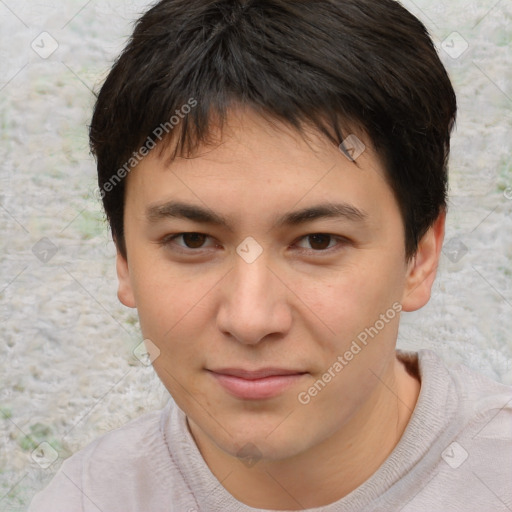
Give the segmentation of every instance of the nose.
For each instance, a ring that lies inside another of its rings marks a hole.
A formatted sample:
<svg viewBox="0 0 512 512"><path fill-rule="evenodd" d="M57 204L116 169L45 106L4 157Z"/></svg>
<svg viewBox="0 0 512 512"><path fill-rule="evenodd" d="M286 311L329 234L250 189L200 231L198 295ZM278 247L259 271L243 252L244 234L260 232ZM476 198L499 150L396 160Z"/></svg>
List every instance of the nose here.
<svg viewBox="0 0 512 512"><path fill-rule="evenodd" d="M270 335L281 337L287 333L291 327L292 316L287 298L291 293L276 270L269 268L268 261L262 255L256 261L249 263L238 257L235 262L235 267L225 278L222 285L222 299L217 318L217 326L225 335L229 335L241 343L248 345L254 345L259 343Z"/></svg>

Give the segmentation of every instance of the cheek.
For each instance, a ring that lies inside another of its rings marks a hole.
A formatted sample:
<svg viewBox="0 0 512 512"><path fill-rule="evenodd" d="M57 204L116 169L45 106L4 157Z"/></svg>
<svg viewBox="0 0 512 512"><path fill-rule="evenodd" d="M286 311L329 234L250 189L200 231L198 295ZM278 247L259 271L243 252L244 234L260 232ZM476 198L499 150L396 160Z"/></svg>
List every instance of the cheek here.
<svg viewBox="0 0 512 512"><path fill-rule="evenodd" d="M154 251L141 251L133 253L131 274L133 289L137 305L137 309L143 334L150 338L163 339L172 327L180 322L201 300L203 284L199 285L176 265L171 265L161 256L155 257Z"/></svg>
<svg viewBox="0 0 512 512"><path fill-rule="evenodd" d="M347 355L351 369L335 379L338 384L362 377L366 383L369 375L368 368L373 368L378 374L383 363L394 348L398 330L399 314L397 310L400 306L402 276L396 269L396 264L383 265L381 260L381 265L356 265L333 273L328 283L310 285L311 281L305 280L302 284L303 290L309 289L304 301L310 311L314 312L314 317L304 309L318 327L312 334L322 355L319 355L323 364L322 371L332 366L339 356ZM352 374L361 363L365 369L365 375L356 377ZM352 359L359 361L356 365L351 364ZM381 315L386 315L383 321Z"/></svg>
<svg viewBox="0 0 512 512"><path fill-rule="evenodd" d="M314 281L310 278L306 278L297 284L302 291L304 303L328 326L335 331L350 331L352 327L361 327L360 323L378 319L380 314L385 312L393 303L401 297L401 286L403 286L403 277L396 270L396 264L390 262L386 264L385 258L381 257L378 264L360 262L331 272L328 278L323 282Z"/></svg>
<svg viewBox="0 0 512 512"><path fill-rule="evenodd" d="M206 311L218 280L215 275L204 273L197 276L191 276L176 266L172 266L167 263L153 260L151 265L140 261L134 281L134 290L139 320L143 337L151 340L160 349L160 356L155 365L156 370L158 366L172 369L173 373L180 373L183 369L196 367L201 364L197 355L203 353L199 346L205 336L208 321L211 320L211 310Z"/></svg>

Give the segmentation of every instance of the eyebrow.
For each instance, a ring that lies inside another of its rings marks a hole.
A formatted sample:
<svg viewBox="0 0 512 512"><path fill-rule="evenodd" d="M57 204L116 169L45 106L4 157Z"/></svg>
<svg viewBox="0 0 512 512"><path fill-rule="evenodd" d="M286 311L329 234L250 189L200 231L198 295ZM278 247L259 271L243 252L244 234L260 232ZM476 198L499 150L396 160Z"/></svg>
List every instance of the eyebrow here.
<svg viewBox="0 0 512 512"><path fill-rule="evenodd" d="M342 218L354 222L365 222L368 218L368 213L348 203L334 203L326 202L299 210L287 213L277 218L272 227L295 226L320 219L333 218ZM195 205L177 201L171 201L161 204L150 205L146 211L146 217L148 221L152 223L160 221L164 219L175 218L187 219L194 222L224 227L230 231L234 231L228 219L218 213L214 212L209 209Z"/></svg>

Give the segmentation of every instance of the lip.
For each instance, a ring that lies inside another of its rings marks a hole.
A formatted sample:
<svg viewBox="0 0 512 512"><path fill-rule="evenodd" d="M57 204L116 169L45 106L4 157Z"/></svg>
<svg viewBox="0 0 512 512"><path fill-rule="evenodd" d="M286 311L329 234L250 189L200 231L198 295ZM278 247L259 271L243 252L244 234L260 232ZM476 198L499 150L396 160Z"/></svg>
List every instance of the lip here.
<svg viewBox="0 0 512 512"><path fill-rule="evenodd" d="M261 400L274 397L280 394L299 380L307 373L299 370L295 370L276 368L264 368L256 370L249 370L234 368L225 368L214 370L208 370L213 377L227 392L236 397L247 400Z"/></svg>

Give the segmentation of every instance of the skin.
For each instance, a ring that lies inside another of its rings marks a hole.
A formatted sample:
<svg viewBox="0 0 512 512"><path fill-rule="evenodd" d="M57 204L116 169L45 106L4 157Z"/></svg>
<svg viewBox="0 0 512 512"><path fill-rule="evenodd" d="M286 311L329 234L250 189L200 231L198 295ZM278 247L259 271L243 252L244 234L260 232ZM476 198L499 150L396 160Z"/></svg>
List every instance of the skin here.
<svg viewBox="0 0 512 512"><path fill-rule="evenodd" d="M396 446L414 409L421 383L408 373L395 354L399 315L389 322L306 406L296 398L326 372L364 329L371 326L398 301L405 312L417 310L429 301L444 235L444 211L421 241L414 259L406 262L403 224L398 205L384 175L382 164L364 134L359 134L367 148L357 160L359 167L312 129L307 140L280 122L269 123L247 108L233 109L222 132L212 126L212 133L221 144L202 146L192 158L178 158L167 167L154 150L128 175L124 221L128 260L117 252L118 296L123 304L138 310L143 337L152 341L161 352L152 365L180 408L186 413L189 428L210 470L236 499L255 508L298 510L327 505L350 493L373 474ZM270 366L297 369L308 373L276 397L262 400L242 400L227 393L206 370L224 367L259 368ZM341 218L320 218L298 226L272 227L275 217L320 203L343 201L367 212L365 223ZM210 209L230 219L231 229L178 218L147 219L148 207L175 199ZM262 249L260 257L248 264L235 250L250 235ZM182 237L159 244L166 237L182 233L203 233L205 238ZM255 464L244 464L238 457L239 452L255 456ZM319 240L308 235L329 234Z"/></svg>

